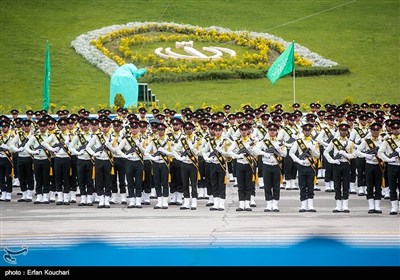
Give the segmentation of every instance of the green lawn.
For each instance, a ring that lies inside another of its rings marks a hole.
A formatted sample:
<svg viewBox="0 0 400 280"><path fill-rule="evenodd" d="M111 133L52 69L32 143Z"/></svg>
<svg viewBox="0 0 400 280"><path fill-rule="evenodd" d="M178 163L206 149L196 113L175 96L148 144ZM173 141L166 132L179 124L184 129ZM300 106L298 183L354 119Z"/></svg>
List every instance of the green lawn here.
<svg viewBox="0 0 400 280"><path fill-rule="evenodd" d="M12 107L24 110L28 108L41 109L44 58L46 39L51 43L51 103L71 109L83 106L96 110L100 104L108 105L109 77L89 64L70 47L71 41L80 34L106 26L136 21L161 21L192 24L206 27L212 25L225 27L235 30L243 30L272 33L288 41L292 40L327 58L349 68L351 73L345 76L303 77L296 79L296 102L307 104L314 101L340 104L348 95L355 102L384 102L399 103L400 53L400 2L396 0L365 0L352 1L334 0L316 1L310 0L264 1L260 0L248 1L239 0L211 1L172 1L66 0L1 0L0 5L1 42L0 53L0 112L7 114ZM287 105L293 102L293 81L290 77L281 79L273 86L268 79L252 80L233 80L198 82L150 84L152 91L156 94L161 106L176 107L184 106L219 105L229 102L235 109L246 102L254 105L262 103L273 104L280 102Z"/></svg>

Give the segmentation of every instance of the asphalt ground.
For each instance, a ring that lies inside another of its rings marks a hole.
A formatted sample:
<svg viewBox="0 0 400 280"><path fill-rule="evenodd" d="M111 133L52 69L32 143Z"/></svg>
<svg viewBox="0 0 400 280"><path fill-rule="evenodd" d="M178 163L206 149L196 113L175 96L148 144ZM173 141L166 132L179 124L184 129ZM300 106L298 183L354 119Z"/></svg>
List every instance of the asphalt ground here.
<svg viewBox="0 0 400 280"><path fill-rule="evenodd" d="M350 194L349 205L350 213L331 213L335 206L334 194L316 190L314 201L315 212L298 213L300 207L299 190L282 190L279 204L280 212L264 212L266 205L264 198L264 190L256 187L256 207L251 211L237 212L238 202L237 188L230 182L226 189L226 211L211 211L205 205L208 200L199 200L197 210L180 210L178 206L171 206L167 209L153 210L156 200L152 198L150 206L145 206L141 209L128 209L125 205L117 204L108 209L99 209L87 206L80 207L76 204L57 206L53 203L36 205L31 202L16 202L19 196L14 188L11 202L0 202L0 219L1 247L12 246L61 246L75 243L84 240L100 240L116 244L129 244L133 242L147 246L156 246L164 244L222 246L226 244L261 245L279 245L291 244L308 237L319 236L332 237L351 245L360 246L400 246L400 215L389 215L391 205L389 200L381 200L382 214L368 214L368 204L365 196ZM319 179L319 186L323 187L323 181Z"/></svg>

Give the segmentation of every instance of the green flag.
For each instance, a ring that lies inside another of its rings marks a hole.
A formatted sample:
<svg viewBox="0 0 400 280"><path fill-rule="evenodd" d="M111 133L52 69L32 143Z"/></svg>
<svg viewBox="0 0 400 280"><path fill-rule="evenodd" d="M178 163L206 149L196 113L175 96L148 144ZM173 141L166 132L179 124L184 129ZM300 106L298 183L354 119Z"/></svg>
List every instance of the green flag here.
<svg viewBox="0 0 400 280"><path fill-rule="evenodd" d="M43 106L42 104L43 109L47 110L48 111L49 110L50 100L50 49L48 41L46 44L46 50L44 68L44 74L43 93L43 98L42 96L43 102Z"/></svg>
<svg viewBox="0 0 400 280"><path fill-rule="evenodd" d="M275 84L278 79L292 72L294 68L294 42L292 42L292 43L276 60L271 66L268 71L266 76L270 81L271 79L272 84Z"/></svg>

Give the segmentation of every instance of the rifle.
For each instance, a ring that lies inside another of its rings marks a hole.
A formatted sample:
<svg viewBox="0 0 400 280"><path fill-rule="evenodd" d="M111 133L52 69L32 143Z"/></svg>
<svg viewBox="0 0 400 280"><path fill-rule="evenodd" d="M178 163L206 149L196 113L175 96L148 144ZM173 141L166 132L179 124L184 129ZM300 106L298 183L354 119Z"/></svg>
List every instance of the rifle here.
<svg viewBox="0 0 400 280"><path fill-rule="evenodd" d="M27 137L26 140L25 138L23 142L22 140L20 145L18 145L18 148L24 147L28 141L29 140Z"/></svg>
<svg viewBox="0 0 400 280"><path fill-rule="evenodd" d="M333 140L334 136L332 133L327 140L326 142L329 143Z"/></svg>
<svg viewBox="0 0 400 280"><path fill-rule="evenodd" d="M298 156L299 159L302 160L306 159L307 157L311 157L310 149L308 147L303 153Z"/></svg>
<svg viewBox="0 0 400 280"><path fill-rule="evenodd" d="M56 148L62 148L62 143L59 142L55 144L51 147L55 149Z"/></svg>
<svg viewBox="0 0 400 280"><path fill-rule="evenodd" d="M40 150L46 150L46 148L41 144L40 144L34 149L35 151Z"/></svg>
<svg viewBox="0 0 400 280"><path fill-rule="evenodd" d="M136 151L135 147L132 146L129 150L125 151L124 153L127 155L131 153Z"/></svg>
<svg viewBox="0 0 400 280"><path fill-rule="evenodd" d="M189 150L185 150L181 155L181 157L183 157L189 155Z"/></svg>
<svg viewBox="0 0 400 280"><path fill-rule="evenodd" d="M398 156L400 157L399 153L395 151L394 151L389 155L387 156L390 158L392 158Z"/></svg>
<svg viewBox="0 0 400 280"><path fill-rule="evenodd" d="M78 153L79 152L83 150L86 149L88 143L86 143L84 144L77 149Z"/></svg>
<svg viewBox="0 0 400 280"><path fill-rule="evenodd" d="M106 148L105 144L102 144L100 147L95 150L95 153L99 152L103 152Z"/></svg>
<svg viewBox="0 0 400 280"><path fill-rule="evenodd" d="M372 149L366 151L363 153L369 154L376 155L378 151L379 147L377 146Z"/></svg>
<svg viewBox="0 0 400 280"><path fill-rule="evenodd" d="M290 137L286 142L289 144L293 143L296 139L291 136Z"/></svg>

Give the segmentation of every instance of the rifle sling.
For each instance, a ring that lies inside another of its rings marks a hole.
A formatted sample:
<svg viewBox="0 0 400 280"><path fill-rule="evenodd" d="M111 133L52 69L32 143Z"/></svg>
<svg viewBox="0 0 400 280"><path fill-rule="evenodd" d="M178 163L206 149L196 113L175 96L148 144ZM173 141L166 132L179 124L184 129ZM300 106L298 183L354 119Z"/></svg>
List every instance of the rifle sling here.
<svg viewBox="0 0 400 280"><path fill-rule="evenodd" d="M297 141L298 145L302 152L303 154L307 149L307 147L302 139L298 139ZM307 156L307 160L310 162L311 166L315 172L316 170L317 163L311 156Z"/></svg>
<svg viewBox="0 0 400 280"><path fill-rule="evenodd" d="M125 138L129 144L134 150L136 154L137 154L139 158L142 163L144 162L143 158L143 154L142 153L136 144L134 140L131 136L126 136Z"/></svg>

